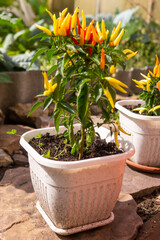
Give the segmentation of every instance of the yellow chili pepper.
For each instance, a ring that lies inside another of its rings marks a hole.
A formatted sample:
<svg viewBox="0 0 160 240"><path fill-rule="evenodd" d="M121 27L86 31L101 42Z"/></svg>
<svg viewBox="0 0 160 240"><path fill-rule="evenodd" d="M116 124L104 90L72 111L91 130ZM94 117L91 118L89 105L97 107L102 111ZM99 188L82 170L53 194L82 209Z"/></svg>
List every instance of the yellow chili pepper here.
<svg viewBox="0 0 160 240"><path fill-rule="evenodd" d="M50 94L54 92L57 86L57 83L53 84L55 85L51 85L50 83L49 88L50 89L45 90L43 94L44 96L48 96Z"/></svg>
<svg viewBox="0 0 160 240"><path fill-rule="evenodd" d="M113 65L111 65L110 69L110 73L113 74L115 73L115 66Z"/></svg>
<svg viewBox="0 0 160 240"><path fill-rule="evenodd" d="M102 40L103 38L103 36L99 26L99 23L97 21L96 25L96 29L98 33L99 37L99 40Z"/></svg>
<svg viewBox="0 0 160 240"><path fill-rule="evenodd" d="M54 31L55 36L58 36L58 19L56 19L56 15L54 13L53 20L54 24L53 29L53 33Z"/></svg>
<svg viewBox="0 0 160 240"><path fill-rule="evenodd" d="M53 15L47 8L46 11L50 16L53 21Z"/></svg>
<svg viewBox="0 0 160 240"><path fill-rule="evenodd" d="M122 82L112 77L105 77L105 78L110 84L113 83L114 83L123 87L128 88L128 86Z"/></svg>
<svg viewBox="0 0 160 240"><path fill-rule="evenodd" d="M82 12L82 28L85 29L86 25L86 20L85 15L83 9Z"/></svg>
<svg viewBox="0 0 160 240"><path fill-rule="evenodd" d="M129 59L137 54L137 50L136 52L133 52L133 51L129 49L126 49L122 51L124 52L122 53L126 54L126 60L130 60Z"/></svg>
<svg viewBox="0 0 160 240"><path fill-rule="evenodd" d="M138 111L140 115L141 114L146 110L147 110L147 108L139 107L141 108L136 108L132 110L134 111Z"/></svg>
<svg viewBox="0 0 160 240"><path fill-rule="evenodd" d="M124 29L123 28L117 37L114 41L114 46L117 46L119 43L124 33Z"/></svg>
<svg viewBox="0 0 160 240"><path fill-rule="evenodd" d="M102 47L101 54L101 59L100 68L103 70L105 67L105 53L103 48Z"/></svg>
<svg viewBox="0 0 160 240"><path fill-rule="evenodd" d="M111 85L112 86L116 89L123 93L127 93L127 91L120 86L114 83L110 83Z"/></svg>
<svg viewBox="0 0 160 240"><path fill-rule="evenodd" d="M68 10L68 8L66 8L62 11L61 16L65 16L65 15Z"/></svg>
<svg viewBox="0 0 160 240"><path fill-rule="evenodd" d="M115 124L117 124L119 130L125 134L128 135L132 135L128 133L121 127L119 120L117 120L116 119Z"/></svg>
<svg viewBox="0 0 160 240"><path fill-rule="evenodd" d="M108 89L108 86L105 90L104 88L104 93L108 100L112 108L114 108L114 102L112 97Z"/></svg>
<svg viewBox="0 0 160 240"><path fill-rule="evenodd" d="M66 17L64 19L60 27L59 31L59 35L64 36L68 35L67 34L67 29L69 24L70 18L71 16L69 12Z"/></svg>
<svg viewBox="0 0 160 240"><path fill-rule="evenodd" d="M153 73L149 70L149 74L153 77L155 77L155 74Z"/></svg>
<svg viewBox="0 0 160 240"><path fill-rule="evenodd" d="M47 74L46 72L42 72L42 74L44 78L44 88L47 89L49 88L49 84Z"/></svg>
<svg viewBox="0 0 160 240"><path fill-rule="evenodd" d="M149 93L150 90L150 80L147 80L146 89Z"/></svg>
<svg viewBox="0 0 160 240"><path fill-rule="evenodd" d="M110 41L111 42L115 40L119 32L121 25L121 21L120 21L117 26L112 32L111 34Z"/></svg>
<svg viewBox="0 0 160 240"><path fill-rule="evenodd" d="M160 105L158 105L154 107L147 112L152 112L158 109L160 109Z"/></svg>
<svg viewBox="0 0 160 240"><path fill-rule="evenodd" d="M103 19L101 22L101 30L103 38L103 40L107 40L108 35L109 31L106 32L105 23Z"/></svg>
<svg viewBox="0 0 160 240"><path fill-rule="evenodd" d="M132 53L127 55L126 56L126 60L128 60L137 54L138 51Z"/></svg>
<svg viewBox="0 0 160 240"><path fill-rule="evenodd" d="M61 12L59 14L59 25L60 27L65 17L66 11L67 13L68 8L66 8Z"/></svg>
<svg viewBox="0 0 160 240"><path fill-rule="evenodd" d="M151 80L150 77L147 76L141 73L139 74L145 78L145 79L150 81Z"/></svg>
<svg viewBox="0 0 160 240"><path fill-rule="evenodd" d="M71 24L71 28L74 29L76 28L77 19L77 15L79 11L79 8L76 8L72 17Z"/></svg>
<svg viewBox="0 0 160 240"><path fill-rule="evenodd" d="M114 139L117 146L120 146L118 139L118 131L116 131L118 130L114 131Z"/></svg>
<svg viewBox="0 0 160 240"><path fill-rule="evenodd" d="M141 88L143 89L144 87L144 83L141 82L134 79L131 80L133 81L137 84L136 87Z"/></svg>
<svg viewBox="0 0 160 240"><path fill-rule="evenodd" d="M42 26L36 24L35 26L39 29L45 32L48 36L52 36L52 34L50 30Z"/></svg>
<svg viewBox="0 0 160 240"><path fill-rule="evenodd" d="M44 96L48 96L50 93L54 92L57 86L57 83L53 84L53 76L51 76L51 80L49 82L48 80L47 73L45 72L43 73L42 73L44 77L44 86L45 90L43 94Z"/></svg>

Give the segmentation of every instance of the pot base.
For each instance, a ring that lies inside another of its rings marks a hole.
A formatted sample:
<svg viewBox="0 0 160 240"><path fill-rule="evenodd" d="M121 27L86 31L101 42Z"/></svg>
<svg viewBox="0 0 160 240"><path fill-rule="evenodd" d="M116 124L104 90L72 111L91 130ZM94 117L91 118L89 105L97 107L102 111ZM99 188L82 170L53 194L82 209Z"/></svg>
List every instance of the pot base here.
<svg viewBox="0 0 160 240"><path fill-rule="evenodd" d="M154 167L142 165L136 163L128 159L126 161L127 165L135 170L142 172L151 173L160 173L160 168L158 167Z"/></svg>
<svg viewBox="0 0 160 240"><path fill-rule="evenodd" d="M102 226L106 225L110 223L114 220L114 216L113 212L111 212L110 217L106 219L101 221L88 224L81 226L75 227L68 229L64 229L58 228L54 225L50 219L44 211L40 205L39 201L38 200L36 206L38 210L46 222L53 231L60 235L64 235L65 236L80 232L88 230Z"/></svg>

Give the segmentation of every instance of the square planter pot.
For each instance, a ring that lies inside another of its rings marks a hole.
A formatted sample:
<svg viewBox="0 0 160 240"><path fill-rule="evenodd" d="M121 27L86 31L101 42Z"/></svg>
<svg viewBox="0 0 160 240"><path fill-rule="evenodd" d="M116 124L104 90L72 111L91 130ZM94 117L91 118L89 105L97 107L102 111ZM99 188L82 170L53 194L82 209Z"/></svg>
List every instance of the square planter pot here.
<svg viewBox="0 0 160 240"><path fill-rule="evenodd" d="M125 166L126 159L134 154L134 148L132 144L128 142L122 142L125 152L120 154L112 155L105 157L74 161L57 161L48 159L41 156L28 144L29 140L38 135L38 133L44 134L48 132L54 135L55 133L55 127L51 128L48 128L32 130L22 135L19 143L25 148L28 153L32 183L38 200L37 205L38 209L52 230L62 235L67 235L104 225L114 220L114 216L112 212L120 192ZM100 134L101 138L105 139L108 133L107 129L101 127L95 130ZM65 128L62 126L60 129L60 134L64 132ZM80 128L79 124L74 127L76 132Z"/></svg>
<svg viewBox="0 0 160 240"><path fill-rule="evenodd" d="M34 97L38 94L44 90L44 82L41 70L29 70L31 71L19 72L4 72L10 76L12 82L10 83L1 83L0 86L0 108L5 112L3 113L7 113L7 111L8 107L13 106L18 103L25 103L32 102Z"/></svg>
<svg viewBox="0 0 160 240"><path fill-rule="evenodd" d="M144 102L141 100L121 100L116 103L115 106L119 111L119 117L120 123L123 129L132 135L129 136L121 132L120 134L123 138L124 139L129 141L132 142L135 148L135 153L130 159L137 164L154 167L160 167L160 117L158 116L147 116L136 113L130 111L126 108L123 106L129 105L133 105L136 107L138 103L142 104Z"/></svg>

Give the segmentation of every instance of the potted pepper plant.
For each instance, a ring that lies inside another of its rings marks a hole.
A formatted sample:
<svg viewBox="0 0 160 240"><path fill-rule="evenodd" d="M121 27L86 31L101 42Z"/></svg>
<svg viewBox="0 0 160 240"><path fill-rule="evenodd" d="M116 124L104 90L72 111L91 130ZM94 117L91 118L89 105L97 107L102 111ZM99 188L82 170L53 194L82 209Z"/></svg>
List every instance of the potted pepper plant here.
<svg viewBox="0 0 160 240"><path fill-rule="evenodd" d="M79 10L77 7L72 15L65 9L60 13L58 18L49 11L47 11L53 21L53 31L38 25L36 27L43 31L37 37L44 39L48 38L45 48L38 50L31 62L45 52L49 61L52 57L56 58L56 64L49 69L47 73L43 73L45 91L39 95L42 100L38 100L31 110L29 114L42 105L44 110L48 108L50 104L54 104L54 111L52 116L55 126L54 128L35 129L24 134L21 138L20 143L28 152L32 182L38 199L37 206L42 215L53 230L59 234L66 235L107 224L114 219L112 211L117 200L121 187L125 164L125 160L129 157L134 154L134 146L128 142L118 142L117 135L118 131L115 129L115 140L119 147L114 143L108 145L105 139L108 133L107 129L100 126L104 123L109 123L113 125L112 116L116 94L115 89L125 92L126 85L112 76L114 74L116 65L119 64L124 67L124 62L136 54L128 49L123 52L117 48L125 29L120 30L121 22L116 26L111 33L105 28L104 20L101 21L101 26L93 20L87 27L84 13L82 10L82 23L80 23L78 14ZM103 122L98 124L95 128L91 115L91 110L92 104L96 104L101 110L101 117ZM98 146L94 158L89 155L93 150L92 145L98 141L97 132L103 139L102 143ZM100 151L100 145L105 145L110 149L108 157L105 151L102 155L97 155ZM47 150L43 138L48 136L52 140L47 142ZM58 141L58 145L50 147L54 141ZM68 161L65 157L69 150ZM79 124L74 125L75 119ZM59 126L62 122L63 126Z"/></svg>
<svg viewBox="0 0 160 240"><path fill-rule="evenodd" d="M147 76L141 73L143 79L138 81L133 79L137 87L141 89L139 96L139 100L122 100L117 102L115 106L119 111L120 115L119 115L121 126L131 135L124 135L122 132L121 134L124 139L129 140L134 144L135 148L135 154L131 158L132 162L128 160L128 164L129 164L142 170L148 171L153 170L156 172L160 170L160 157L159 159L160 150L159 146L160 140L160 66L158 57L156 54L156 62L154 67L153 72L149 71Z"/></svg>

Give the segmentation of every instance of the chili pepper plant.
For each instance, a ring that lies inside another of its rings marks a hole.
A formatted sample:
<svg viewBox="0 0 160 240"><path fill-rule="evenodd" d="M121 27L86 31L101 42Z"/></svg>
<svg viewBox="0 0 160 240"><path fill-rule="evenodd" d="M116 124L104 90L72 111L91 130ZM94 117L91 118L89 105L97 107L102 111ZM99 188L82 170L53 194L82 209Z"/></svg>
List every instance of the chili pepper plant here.
<svg viewBox="0 0 160 240"><path fill-rule="evenodd" d="M160 116L160 68L159 59L157 55L156 56L156 61L155 66L153 70L153 72L149 71L147 76L143 74L141 74L143 78L143 79L138 81L134 79L133 80L136 84L137 87L142 89L142 90L139 95L139 98L143 100L144 100L144 102L143 106L136 108L132 111L138 111L140 115L141 114L144 113L147 115Z"/></svg>
<svg viewBox="0 0 160 240"><path fill-rule="evenodd" d="M43 104L43 110L46 110L54 102L54 112L52 116L57 133L61 122L66 128L65 136L69 139L72 149L71 153L78 156L79 160L83 158L84 147L90 148L95 136L94 124L91 117L91 108L92 104L96 104L101 110L101 117L104 122L97 127L105 123L113 123L112 116L114 109L114 105L116 97L116 89L124 93L127 86L122 82L114 78L115 67L120 64L125 70L125 62L138 53L129 49L119 50L118 46L124 33L124 29L121 29L121 22L110 32L106 29L104 19L100 24L93 19L86 27L86 18L82 10L82 23L79 19L79 10L77 7L73 14L67 13L67 7L57 16L46 10L53 21L53 31L42 26L36 25L43 32L35 36L41 39L42 42L44 39L46 44L44 48L38 50L32 60L32 64L38 56L45 53L48 61L55 58L57 62L47 72L43 72L44 80L44 85L45 91L37 96L43 96L45 100L37 101L30 111L29 115ZM74 133L74 127L73 123L75 119L80 123L81 127L79 138L75 138ZM117 143L117 136L118 132L116 129L115 135Z"/></svg>

